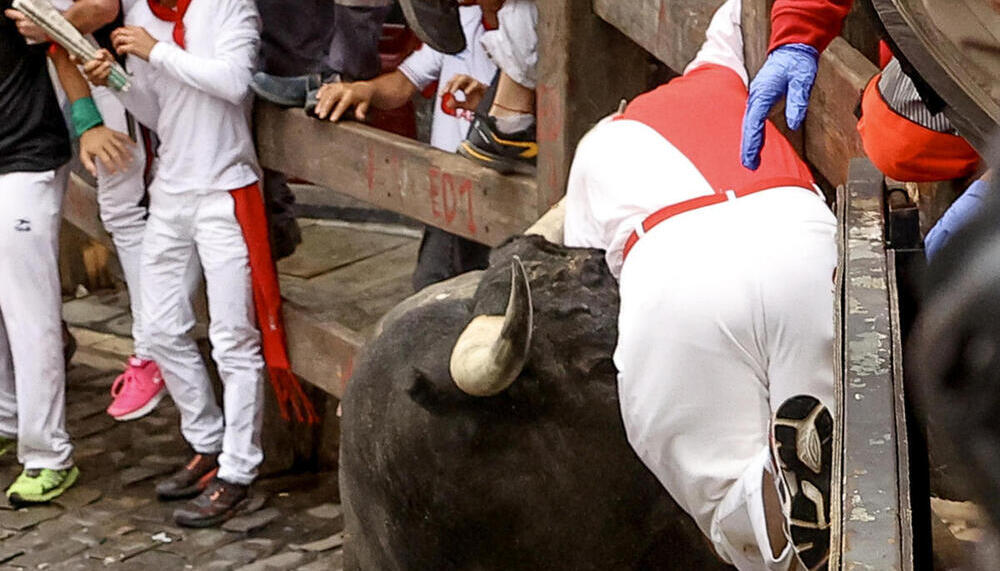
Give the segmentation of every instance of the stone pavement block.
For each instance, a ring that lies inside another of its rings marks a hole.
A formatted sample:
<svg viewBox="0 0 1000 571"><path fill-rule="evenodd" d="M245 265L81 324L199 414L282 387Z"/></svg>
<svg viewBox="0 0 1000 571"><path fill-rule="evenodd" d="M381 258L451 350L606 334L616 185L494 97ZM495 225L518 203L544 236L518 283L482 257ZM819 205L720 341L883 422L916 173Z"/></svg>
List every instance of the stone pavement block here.
<svg viewBox="0 0 1000 571"><path fill-rule="evenodd" d="M342 518L342 509L340 504L326 503L309 509L305 512L310 516L322 519L328 519L330 520Z"/></svg>
<svg viewBox="0 0 1000 571"><path fill-rule="evenodd" d="M156 549L144 552L126 561L122 565L115 566L114 570L131 571L163 571L180 570L184 569L187 565L183 557Z"/></svg>
<svg viewBox="0 0 1000 571"><path fill-rule="evenodd" d="M302 278L310 278L397 247L414 240L409 238L374 232L360 232L355 229L319 226L313 226L303 230L303 242L296 250L295 254L278 262L279 273Z"/></svg>
<svg viewBox="0 0 1000 571"><path fill-rule="evenodd" d="M108 430L114 427L117 423L114 419L106 415L95 415L82 422L67 426L67 430L70 434L72 440L79 440Z"/></svg>
<svg viewBox="0 0 1000 571"><path fill-rule="evenodd" d="M101 396L90 397L85 400L76 400L67 405L66 410L66 419L67 423L75 423L83 420L100 413L104 413L110 402L110 396L101 395Z"/></svg>
<svg viewBox="0 0 1000 571"><path fill-rule="evenodd" d="M157 454L145 456L139 462L140 466L151 467L156 467L167 466L172 470L183 466L190 458L189 456L173 455L169 456Z"/></svg>
<svg viewBox="0 0 1000 571"><path fill-rule="evenodd" d="M86 550L88 546L71 539L53 538L48 548L39 550L35 550L10 560L8 564L29 569L35 569L43 566L47 566L54 562L64 561Z"/></svg>
<svg viewBox="0 0 1000 571"><path fill-rule="evenodd" d="M297 571L343 571L344 567L344 558L342 549L328 555L324 555L309 564L299 567Z"/></svg>
<svg viewBox="0 0 1000 571"><path fill-rule="evenodd" d="M17 531L23 531L40 523L60 516L64 512L61 508L51 505L41 505L29 508L25 508L17 510L4 510L0 511L0 527Z"/></svg>
<svg viewBox="0 0 1000 571"><path fill-rule="evenodd" d="M94 345L111 337L109 334L79 327L69 327L71 335L76 339L78 347L89 347Z"/></svg>
<svg viewBox="0 0 1000 571"><path fill-rule="evenodd" d="M269 508L251 514L233 518L229 520L222 525L222 529L233 532L242 533L247 533L263 527L281 516L281 512L275 508Z"/></svg>
<svg viewBox="0 0 1000 571"><path fill-rule="evenodd" d="M72 389L74 385L85 383L96 378L104 377L109 374L105 371L82 364L73 363L67 371L66 376L67 385Z"/></svg>
<svg viewBox="0 0 1000 571"><path fill-rule="evenodd" d="M294 552L285 552L255 562L249 565L239 568L239 571L259 571L295 569L304 559L303 554Z"/></svg>
<svg viewBox="0 0 1000 571"><path fill-rule="evenodd" d="M121 356L123 360L134 354L134 344L131 338L114 335L109 335L107 339L101 341L93 346L94 349Z"/></svg>
<svg viewBox="0 0 1000 571"><path fill-rule="evenodd" d="M185 536L180 540L159 547L158 550L171 553L192 561L205 554L218 549L237 540L242 536L238 534L224 531L220 529L209 528L191 531L185 531Z"/></svg>
<svg viewBox="0 0 1000 571"><path fill-rule="evenodd" d="M205 565L209 564L213 561L221 561L230 562L237 566L246 564L256 560L264 558L272 554L278 547L277 543L273 540L261 538L254 538L228 544L220 548L206 558ZM200 568L203 564L198 564L194 566Z"/></svg>
<svg viewBox="0 0 1000 571"><path fill-rule="evenodd" d="M103 494L100 490L84 486L74 486L65 492L58 498L52 502L68 510L82 507L92 503L100 499Z"/></svg>
<svg viewBox="0 0 1000 571"><path fill-rule="evenodd" d="M108 332L107 334L115 335L121 337L130 337L132 333L133 321L130 313L126 312L125 313L117 317L112 318L104 323L102 329Z"/></svg>
<svg viewBox="0 0 1000 571"><path fill-rule="evenodd" d="M142 466L131 467L121 471L119 475L119 479L123 487L127 487L140 482L162 475L169 473L174 471L175 467L161 464L160 465Z"/></svg>
<svg viewBox="0 0 1000 571"><path fill-rule="evenodd" d="M89 328L124 314L126 310L122 308L103 304L94 297L89 297L73 300L63 304L63 317L67 323L78 326L84 326Z"/></svg>
<svg viewBox="0 0 1000 571"><path fill-rule="evenodd" d="M342 547L344 543L344 532L340 532L323 539L304 544L290 544L289 548L296 551L317 552L322 552L331 550L337 548Z"/></svg>
<svg viewBox="0 0 1000 571"><path fill-rule="evenodd" d="M160 542L153 540L151 535L144 532L133 531L119 535L119 537L110 539L105 543L89 550L86 555L90 558L98 560L108 564L124 561L150 550L160 545Z"/></svg>

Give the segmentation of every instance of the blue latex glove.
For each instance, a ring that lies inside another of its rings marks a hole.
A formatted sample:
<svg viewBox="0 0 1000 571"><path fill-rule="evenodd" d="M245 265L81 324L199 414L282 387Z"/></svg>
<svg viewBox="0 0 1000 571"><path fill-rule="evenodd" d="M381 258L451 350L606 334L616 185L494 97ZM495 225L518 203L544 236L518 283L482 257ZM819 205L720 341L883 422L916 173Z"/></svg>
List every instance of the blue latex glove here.
<svg viewBox="0 0 1000 571"><path fill-rule="evenodd" d="M796 131L804 121L811 91L817 74L819 54L815 48L805 44L796 43L781 46L772 51L749 87L749 98L743 125L741 152L741 162L747 169L756 170L760 164L760 154L764 144L765 122L773 107L787 94L785 114L788 127Z"/></svg>
<svg viewBox="0 0 1000 571"><path fill-rule="evenodd" d="M984 180L977 180L960 196L953 203L926 236L924 241L926 258L930 263L955 233L972 220L982 209L986 205L986 201L989 190L989 184Z"/></svg>

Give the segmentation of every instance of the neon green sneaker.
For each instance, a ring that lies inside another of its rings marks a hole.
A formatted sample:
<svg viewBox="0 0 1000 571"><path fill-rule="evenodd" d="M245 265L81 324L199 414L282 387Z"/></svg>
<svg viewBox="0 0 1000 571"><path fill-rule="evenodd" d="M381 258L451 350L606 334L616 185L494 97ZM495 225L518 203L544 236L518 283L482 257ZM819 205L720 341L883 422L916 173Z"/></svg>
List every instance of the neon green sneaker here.
<svg viewBox="0 0 1000 571"><path fill-rule="evenodd" d="M16 439L0 436L0 457L4 456L9 452L16 449L17 442Z"/></svg>
<svg viewBox="0 0 1000 571"><path fill-rule="evenodd" d="M79 469L74 466L66 470L36 469L24 470L11 486L7 489L6 494L12 504L16 507L33 504L48 502L59 496L74 484L79 475Z"/></svg>

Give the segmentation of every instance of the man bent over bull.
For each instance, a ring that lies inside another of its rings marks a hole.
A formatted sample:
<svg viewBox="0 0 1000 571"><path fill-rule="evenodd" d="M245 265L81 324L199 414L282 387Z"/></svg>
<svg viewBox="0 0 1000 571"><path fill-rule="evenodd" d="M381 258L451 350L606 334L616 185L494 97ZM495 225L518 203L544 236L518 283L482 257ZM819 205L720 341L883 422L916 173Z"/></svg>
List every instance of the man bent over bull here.
<svg viewBox="0 0 1000 571"><path fill-rule="evenodd" d="M836 264L836 222L803 161L775 127L768 122L758 169L750 171L740 163L741 127L748 98L738 0L728 0L715 14L700 52L681 77L634 100L623 112L599 123L579 145L568 188L565 230L566 245L605 249L609 269L620 281L619 339L614 359L618 369L621 412L631 446L684 510L691 515L722 558L741 569L787 570L798 560L808 569L826 569L829 552L829 515L833 422L833 277Z"/></svg>

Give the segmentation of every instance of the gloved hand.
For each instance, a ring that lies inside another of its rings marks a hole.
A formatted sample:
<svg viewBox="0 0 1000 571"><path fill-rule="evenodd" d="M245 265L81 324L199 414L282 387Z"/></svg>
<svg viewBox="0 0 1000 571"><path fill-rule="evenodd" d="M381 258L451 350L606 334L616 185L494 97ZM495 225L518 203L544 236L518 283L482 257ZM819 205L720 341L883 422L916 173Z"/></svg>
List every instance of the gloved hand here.
<svg viewBox="0 0 1000 571"><path fill-rule="evenodd" d="M798 129L804 120L811 91L817 74L819 54L815 48L805 44L797 43L780 46L772 51L764 64L750 85L747 109L744 118L741 151L741 162L747 169L756 170L760 163L760 154L764 144L765 122L772 108L787 94L785 115L788 126L793 130Z"/></svg>
<svg viewBox="0 0 1000 571"><path fill-rule="evenodd" d="M970 185L966 191L955 200L942 217L927 234L924 241L926 255L928 262L932 262L943 247L955 233L965 226L981 211L987 206L990 186L986 180L977 180Z"/></svg>

